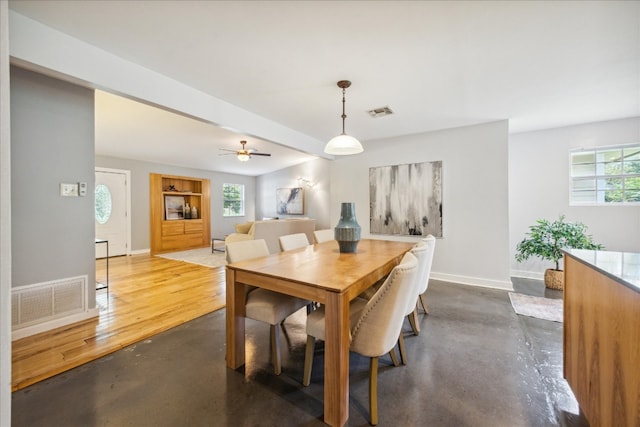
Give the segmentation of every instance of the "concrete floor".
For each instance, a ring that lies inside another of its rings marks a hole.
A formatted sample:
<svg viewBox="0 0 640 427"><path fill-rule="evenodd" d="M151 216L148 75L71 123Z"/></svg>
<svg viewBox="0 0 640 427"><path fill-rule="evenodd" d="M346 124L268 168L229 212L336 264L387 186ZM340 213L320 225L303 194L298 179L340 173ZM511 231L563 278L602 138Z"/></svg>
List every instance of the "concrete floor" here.
<svg viewBox="0 0 640 427"><path fill-rule="evenodd" d="M245 370L233 371L225 367L225 311L220 310L63 374L14 393L12 401L12 426L322 426L323 372L322 345L317 345L311 386L301 386L305 342L303 310L286 321L283 338L283 375L274 376L269 362L268 325L247 320L247 364ZM507 292L433 281L427 291L430 316L420 316L422 332L418 337L409 335L409 326L405 321L406 343L409 361L407 366L393 367L387 356L381 362L379 376L379 426L586 426L571 392L562 377L562 324L520 316L513 312ZM367 426L369 418L368 399L368 359L352 354L350 360L350 415L347 426ZM513 279L517 292L556 298L563 296L560 291L546 290L540 281Z"/></svg>

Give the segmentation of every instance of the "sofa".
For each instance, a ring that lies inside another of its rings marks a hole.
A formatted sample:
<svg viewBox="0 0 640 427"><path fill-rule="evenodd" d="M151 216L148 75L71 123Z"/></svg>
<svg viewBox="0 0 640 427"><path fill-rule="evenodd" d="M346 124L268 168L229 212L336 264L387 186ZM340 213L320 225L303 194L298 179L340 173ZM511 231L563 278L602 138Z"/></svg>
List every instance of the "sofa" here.
<svg viewBox="0 0 640 427"><path fill-rule="evenodd" d="M236 232L228 235L225 239L225 244L237 241L259 239L264 239L268 247L270 253L275 253L280 252L279 242L278 239L280 236L297 233L305 233L310 243L314 242L313 232L315 231L315 219L303 218L299 219L282 219L264 220L240 224L236 224Z"/></svg>

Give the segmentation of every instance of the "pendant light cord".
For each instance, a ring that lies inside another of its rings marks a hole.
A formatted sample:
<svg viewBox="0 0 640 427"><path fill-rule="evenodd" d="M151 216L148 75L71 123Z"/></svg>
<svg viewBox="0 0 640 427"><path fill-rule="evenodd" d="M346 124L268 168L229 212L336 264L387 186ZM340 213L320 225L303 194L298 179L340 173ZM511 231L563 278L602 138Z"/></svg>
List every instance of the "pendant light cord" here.
<svg viewBox="0 0 640 427"><path fill-rule="evenodd" d="M346 117L345 110L345 88L342 88L343 97L342 100L343 107L342 116L343 126L343 130L342 134L345 135L345 120L347 116Z"/></svg>

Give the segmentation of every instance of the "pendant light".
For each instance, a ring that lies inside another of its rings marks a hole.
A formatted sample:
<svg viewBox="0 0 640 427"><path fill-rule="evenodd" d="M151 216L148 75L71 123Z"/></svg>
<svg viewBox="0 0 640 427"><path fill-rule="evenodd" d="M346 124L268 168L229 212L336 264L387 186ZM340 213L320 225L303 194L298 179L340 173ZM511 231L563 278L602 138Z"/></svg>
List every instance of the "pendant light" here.
<svg viewBox="0 0 640 427"><path fill-rule="evenodd" d="M360 142L355 138L346 134L345 131L345 121L346 117L345 110L345 89L351 86L351 82L347 80L341 80L336 85L342 89L343 98L342 99L343 108L342 115L342 134L331 139L326 145L323 151L328 154L339 155L349 155L363 152L363 148Z"/></svg>

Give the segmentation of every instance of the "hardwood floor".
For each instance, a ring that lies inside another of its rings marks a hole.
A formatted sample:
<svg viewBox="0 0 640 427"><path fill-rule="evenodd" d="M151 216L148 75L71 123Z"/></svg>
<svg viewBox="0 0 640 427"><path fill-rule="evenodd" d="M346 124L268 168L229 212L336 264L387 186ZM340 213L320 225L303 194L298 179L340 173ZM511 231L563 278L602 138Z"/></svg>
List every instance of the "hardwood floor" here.
<svg viewBox="0 0 640 427"><path fill-rule="evenodd" d="M62 327L12 342L12 390L17 390L88 362L161 332L223 307L225 303L225 268L211 268L185 262L170 260L146 254L111 258L109 265L109 284L108 301L106 290L98 291L97 300L101 312L98 318ZM97 277L104 277L104 263L97 261Z"/></svg>

